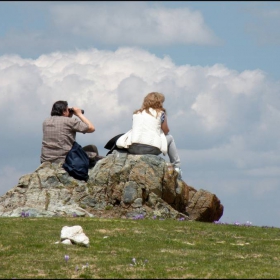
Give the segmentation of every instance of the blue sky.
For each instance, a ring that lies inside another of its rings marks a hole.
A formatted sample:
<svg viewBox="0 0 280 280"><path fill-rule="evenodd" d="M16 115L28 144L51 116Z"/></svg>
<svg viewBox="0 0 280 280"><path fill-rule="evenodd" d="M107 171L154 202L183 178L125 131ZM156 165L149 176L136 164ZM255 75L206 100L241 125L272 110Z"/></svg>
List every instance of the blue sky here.
<svg viewBox="0 0 280 280"><path fill-rule="evenodd" d="M131 113L140 106L143 98L149 91L159 91L165 94L170 130L175 139L181 158L184 182L198 189L202 188L216 194L225 208L221 222L251 222L255 225L280 226L280 211L278 202L280 177L280 147L278 127L280 116L279 84L280 2L226 1L161 1L101 2L59 1L17 2L0 2L1 25L0 30L0 115L5 122L1 122L1 132L0 169L0 196L16 185L20 176L34 171L39 165L43 120L49 115L52 104L58 100L67 100L71 104L82 107L97 128L95 133L87 135L78 135L77 140L83 145L95 143L103 156L107 152L103 147L110 138L129 129L131 125Z"/></svg>

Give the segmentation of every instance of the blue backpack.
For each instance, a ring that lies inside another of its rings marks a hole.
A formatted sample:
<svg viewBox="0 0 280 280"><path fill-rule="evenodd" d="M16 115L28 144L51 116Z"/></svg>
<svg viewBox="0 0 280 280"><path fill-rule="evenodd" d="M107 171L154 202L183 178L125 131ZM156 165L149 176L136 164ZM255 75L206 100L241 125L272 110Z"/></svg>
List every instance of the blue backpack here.
<svg viewBox="0 0 280 280"><path fill-rule="evenodd" d="M76 179L81 180L87 181L89 177L88 175L89 163L89 158L87 154L77 142L74 142L72 147L70 151L68 152L64 162L63 167L69 174L71 176Z"/></svg>

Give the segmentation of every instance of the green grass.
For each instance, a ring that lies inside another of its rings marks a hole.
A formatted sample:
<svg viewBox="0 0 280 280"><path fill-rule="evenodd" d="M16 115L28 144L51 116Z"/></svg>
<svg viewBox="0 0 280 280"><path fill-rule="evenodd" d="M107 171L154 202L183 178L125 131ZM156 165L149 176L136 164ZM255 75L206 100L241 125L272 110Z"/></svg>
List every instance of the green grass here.
<svg viewBox="0 0 280 280"><path fill-rule="evenodd" d="M0 278L12 279L17 278L49 278L59 279L82 278L130 279L185 278L204 278L251 279L280 278L280 228L266 228L251 226L241 226L170 220L138 220L83 218L29 218L0 218ZM60 233L63 226L72 226L81 225L90 242L90 248L74 245L54 244L60 240ZM132 266L132 257L136 259L137 265ZM67 263L63 257L68 254L70 259Z"/></svg>

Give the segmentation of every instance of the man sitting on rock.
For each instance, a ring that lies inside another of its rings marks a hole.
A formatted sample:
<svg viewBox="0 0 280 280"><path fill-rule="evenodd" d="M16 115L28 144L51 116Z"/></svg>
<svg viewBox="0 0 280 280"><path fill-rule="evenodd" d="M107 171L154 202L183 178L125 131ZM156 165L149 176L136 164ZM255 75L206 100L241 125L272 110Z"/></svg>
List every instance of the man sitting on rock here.
<svg viewBox="0 0 280 280"><path fill-rule="evenodd" d="M91 133L95 131L94 125L83 115L83 111L77 107L69 108L67 101L58 101L53 104L51 112L51 117L47 118L43 123L43 136L41 152L41 163L48 161L53 163L57 163L64 162L67 154L71 149L76 137L76 132L87 133ZM98 151L96 145L89 145L82 148L89 154L87 155L93 154L92 156L98 155ZM72 118L73 115L77 116L79 118Z"/></svg>

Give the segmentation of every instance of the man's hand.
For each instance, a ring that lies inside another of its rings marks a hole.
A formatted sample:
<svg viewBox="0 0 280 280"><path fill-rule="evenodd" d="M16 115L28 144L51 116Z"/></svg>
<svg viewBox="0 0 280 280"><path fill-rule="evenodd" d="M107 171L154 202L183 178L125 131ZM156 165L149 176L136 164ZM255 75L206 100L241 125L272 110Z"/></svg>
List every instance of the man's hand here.
<svg viewBox="0 0 280 280"><path fill-rule="evenodd" d="M89 126L87 133L91 133L95 131L95 128L93 124L83 115L82 110L82 109L75 107L73 107L71 108L73 113L72 112L71 118L73 115L73 114L80 118L81 121L85 123ZM70 113L71 109L69 112Z"/></svg>
<svg viewBox="0 0 280 280"><path fill-rule="evenodd" d="M74 113L73 108L68 108L69 115L68 116L70 119L72 117Z"/></svg>
<svg viewBox="0 0 280 280"><path fill-rule="evenodd" d="M73 113L72 113L71 112L70 110L70 114L72 114L71 117L72 117L74 113L74 115L78 116L82 115L82 109L75 107L73 107L71 108Z"/></svg>

